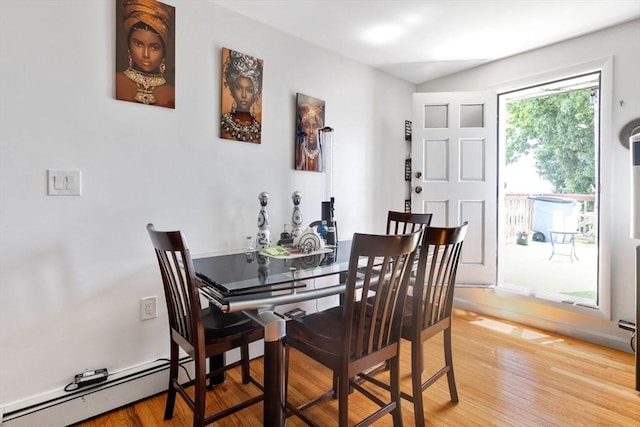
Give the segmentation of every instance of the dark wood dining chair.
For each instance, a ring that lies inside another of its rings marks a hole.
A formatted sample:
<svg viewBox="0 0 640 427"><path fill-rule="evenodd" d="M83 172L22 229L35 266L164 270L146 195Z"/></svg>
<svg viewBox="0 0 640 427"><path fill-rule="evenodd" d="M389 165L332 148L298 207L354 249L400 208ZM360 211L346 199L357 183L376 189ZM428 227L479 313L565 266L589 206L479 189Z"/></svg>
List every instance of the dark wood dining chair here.
<svg viewBox="0 0 640 427"><path fill-rule="evenodd" d="M452 402L458 402L458 397L453 368L451 319L454 288L463 243L469 223L465 222L461 226L448 228L429 227L425 229L418 257L418 266L413 286L412 295L408 295L405 301L401 337L411 342L412 395L401 392L401 396L414 404L415 425L421 427L425 425L423 400L423 392L446 373ZM423 343L442 332L443 334L444 366L424 380L424 358ZM367 379L384 387L384 383L373 378Z"/></svg>
<svg viewBox="0 0 640 427"><path fill-rule="evenodd" d="M263 400L263 386L250 375L248 344L264 337L264 328L242 313L224 313L212 306L202 309L197 281L190 253L182 231L157 231L152 224L148 224L147 229L153 245L160 269L168 312L170 331L170 375L164 419L167 420L173 417L176 393L180 394L194 413L193 426L197 427L214 422L229 415ZM258 387L260 394L210 416L205 416L206 387L207 379L219 378L226 370L242 366L242 380L244 384L252 383ZM195 378L182 384L178 381L179 355L180 346L192 359L195 366ZM214 366L213 360L228 351L240 347L241 360L224 366ZM186 388L196 386L192 397L187 393ZM211 361L209 373L206 372L206 360Z"/></svg>
<svg viewBox="0 0 640 427"><path fill-rule="evenodd" d="M394 211L389 210L387 215L386 234L403 234L422 231L431 224L432 217L432 213L413 213ZM411 275L415 275L417 269L416 266L417 256L414 265L414 269ZM386 365L379 367L379 370L387 370L388 366ZM412 285L410 280L410 289Z"/></svg>
<svg viewBox="0 0 640 427"><path fill-rule="evenodd" d="M432 213L412 213L392 211L390 210L387 217L386 234L405 234L415 232L421 230L430 225L432 218Z"/></svg>
<svg viewBox="0 0 640 427"><path fill-rule="evenodd" d="M330 396L334 396L337 388L338 406L338 426L348 426L348 398L351 390L357 390L381 407L357 425L369 425L385 415L392 414L394 426L402 426L399 375L399 345L404 302L416 248L420 238L420 232L403 235L382 235L354 234L350 256L349 268L346 279L346 291L343 305L288 321L285 341L287 372L290 350L294 348L332 370L337 383L337 387L306 403L290 410L310 425L317 425L301 411ZM390 368L389 401L385 402L374 396L362 381L356 381L358 374L388 360ZM385 292L376 292L371 307L371 316L354 309L358 296L357 289L361 287L363 295L367 295L372 285L383 288Z"/></svg>

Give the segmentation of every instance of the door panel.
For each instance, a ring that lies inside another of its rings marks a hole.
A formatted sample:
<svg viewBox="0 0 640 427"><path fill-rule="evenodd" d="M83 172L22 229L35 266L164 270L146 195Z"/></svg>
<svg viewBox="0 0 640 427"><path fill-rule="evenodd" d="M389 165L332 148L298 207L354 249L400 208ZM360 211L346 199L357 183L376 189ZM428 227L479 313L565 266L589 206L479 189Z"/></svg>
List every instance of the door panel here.
<svg viewBox="0 0 640 427"><path fill-rule="evenodd" d="M428 201L424 201L422 205L424 208L415 210L418 212L426 213L424 212L432 213L432 220L430 225L436 227L447 227L446 219L448 217L449 207L448 209L449 201L447 200L443 200L439 201L433 200ZM416 206L415 205L412 201L412 206Z"/></svg>
<svg viewBox="0 0 640 427"><path fill-rule="evenodd" d="M424 153L422 170L424 170L423 174L426 181L431 182L437 181L446 182L448 181L449 173L448 150L449 142L446 140L424 140Z"/></svg>
<svg viewBox="0 0 640 427"><path fill-rule="evenodd" d="M455 226L467 220L470 225L463 249L458 275L458 282L492 286L496 281L496 246L497 191L496 94L491 92L458 92L454 93L414 93L413 105L412 170L412 205L415 212L428 212L433 214L432 226ZM417 192L419 186L423 191Z"/></svg>
<svg viewBox="0 0 640 427"><path fill-rule="evenodd" d="M483 234L486 228L476 227L472 230L469 226L463 247L465 252L464 252L462 260L470 264L481 265L485 264L485 256L484 243L487 239ZM482 201L460 201L461 217L471 223L480 224L484 223L484 215L486 211L486 204Z"/></svg>

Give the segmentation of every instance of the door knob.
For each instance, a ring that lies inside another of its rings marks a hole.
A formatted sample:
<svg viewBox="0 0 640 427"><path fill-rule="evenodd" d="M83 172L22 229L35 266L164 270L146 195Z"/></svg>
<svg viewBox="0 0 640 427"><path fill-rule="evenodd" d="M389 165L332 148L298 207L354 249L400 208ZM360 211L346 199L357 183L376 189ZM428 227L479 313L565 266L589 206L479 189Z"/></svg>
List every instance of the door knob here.
<svg viewBox="0 0 640 427"><path fill-rule="evenodd" d="M415 176L416 178L420 178L422 177L422 173L420 171L416 171L418 172L415 172Z"/></svg>
<svg viewBox="0 0 640 427"><path fill-rule="evenodd" d="M415 189L416 194L417 193L421 193L422 192L422 188L421 186L417 186Z"/></svg>

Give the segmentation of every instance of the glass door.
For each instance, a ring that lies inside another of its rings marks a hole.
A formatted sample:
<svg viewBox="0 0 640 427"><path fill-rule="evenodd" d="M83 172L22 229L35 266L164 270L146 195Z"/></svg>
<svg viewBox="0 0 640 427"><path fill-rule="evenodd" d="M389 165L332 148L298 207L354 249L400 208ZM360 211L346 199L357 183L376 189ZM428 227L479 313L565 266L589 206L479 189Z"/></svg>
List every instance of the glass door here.
<svg viewBox="0 0 640 427"><path fill-rule="evenodd" d="M600 102L600 72L595 72L517 90L499 95L499 177L502 188L499 221L499 287L538 298L594 308L598 306L598 266L599 250L598 227L598 185Z"/></svg>

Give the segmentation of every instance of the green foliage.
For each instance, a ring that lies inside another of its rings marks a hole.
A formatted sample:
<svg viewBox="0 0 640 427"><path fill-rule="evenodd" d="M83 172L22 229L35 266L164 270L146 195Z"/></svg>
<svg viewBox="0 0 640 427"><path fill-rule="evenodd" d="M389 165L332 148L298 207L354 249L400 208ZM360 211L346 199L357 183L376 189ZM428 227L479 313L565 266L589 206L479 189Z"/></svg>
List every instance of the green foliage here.
<svg viewBox="0 0 640 427"><path fill-rule="evenodd" d="M536 169L539 176L551 182L556 193L595 194L595 153L594 130L594 107L591 102L591 88L547 96L514 101L507 103L506 154L506 164L514 163L523 155L531 154L535 160Z"/></svg>

